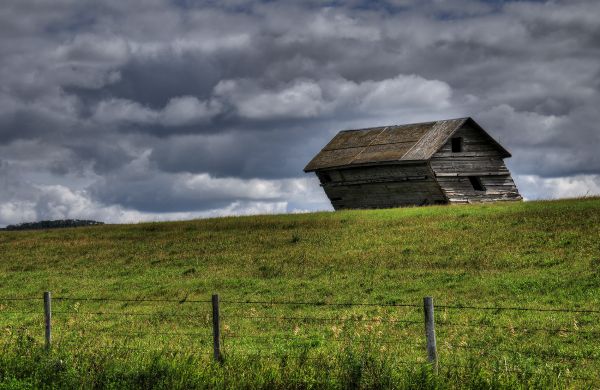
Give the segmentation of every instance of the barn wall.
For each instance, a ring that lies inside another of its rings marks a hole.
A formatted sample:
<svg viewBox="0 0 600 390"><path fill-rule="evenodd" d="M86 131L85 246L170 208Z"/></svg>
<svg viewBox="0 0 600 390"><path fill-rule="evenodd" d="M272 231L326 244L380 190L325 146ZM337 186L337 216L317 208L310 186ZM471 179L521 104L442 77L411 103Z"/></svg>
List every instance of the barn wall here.
<svg viewBox="0 0 600 390"><path fill-rule="evenodd" d="M387 165L364 167L358 167L323 171L317 172L323 187L335 210L346 209L385 208L431 204L448 203L435 179L433 173L427 163L400 165Z"/></svg>
<svg viewBox="0 0 600 390"><path fill-rule="evenodd" d="M430 163L440 186L450 202L472 202L506 200L518 200L522 199L512 178L509 171L504 163L502 155L493 142L476 128L466 125L459 129L453 137L463 137L463 152L452 153L451 139L433 156ZM486 191L476 191L469 180L469 175L479 178Z"/></svg>

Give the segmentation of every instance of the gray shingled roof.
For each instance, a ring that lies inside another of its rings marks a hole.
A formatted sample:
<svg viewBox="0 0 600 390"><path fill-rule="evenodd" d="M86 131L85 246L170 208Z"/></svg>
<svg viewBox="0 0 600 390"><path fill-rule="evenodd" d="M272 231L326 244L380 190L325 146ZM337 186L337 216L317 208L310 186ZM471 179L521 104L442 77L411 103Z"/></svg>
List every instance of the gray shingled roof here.
<svg viewBox="0 0 600 390"><path fill-rule="evenodd" d="M468 122L481 130L501 151L505 157L510 157L510 153L481 128L472 118L462 118L420 123L341 131L314 157L304 169L305 172L344 166L365 165L398 161L420 161L427 160L464 124Z"/></svg>

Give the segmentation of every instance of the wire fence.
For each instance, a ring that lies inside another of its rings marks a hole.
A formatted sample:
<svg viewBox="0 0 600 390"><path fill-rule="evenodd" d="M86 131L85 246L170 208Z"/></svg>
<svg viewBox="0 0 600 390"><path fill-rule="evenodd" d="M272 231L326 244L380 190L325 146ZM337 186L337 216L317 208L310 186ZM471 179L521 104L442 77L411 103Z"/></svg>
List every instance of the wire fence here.
<svg viewBox="0 0 600 390"><path fill-rule="evenodd" d="M148 352L149 344L131 345L134 340L149 338L154 343L158 337L180 344L184 338L195 340L189 346L192 354L211 356L220 362L230 353L258 354L261 358L292 357L297 356L307 360L325 358L319 355L310 356L310 351L324 351L331 345L358 347L364 344L386 349L386 353L395 348L397 354L406 353L412 359L396 359L397 363L451 368L462 358L467 358L507 354L515 359L532 359L541 363L557 362L566 365L572 378L591 380L598 379L573 373L580 367L587 372L586 363L600 369L600 347L596 340L600 333L597 318L600 310L589 308L524 307L451 304L435 305L437 321L434 320L434 305L400 302L347 302L219 299L215 294L212 299L170 298L143 298L57 296L45 293L43 297L0 297L0 320L5 325L17 327L22 324L6 324L28 316L39 315L24 324L44 335L45 348L52 349L59 340L65 340L71 335L102 335L111 343L107 347L127 351ZM519 323L519 316L529 312L536 316L527 323ZM85 321L83 328L76 328L81 317L94 319ZM141 325L137 328L123 327L123 321ZM482 317L474 320L464 313L477 313ZM15 303L28 303L26 308L14 308ZM456 312L464 317L450 319ZM550 320L542 317L546 314L555 315ZM541 334L541 338L532 339L531 334ZM52 309L53 304L59 306L57 311ZM311 313L304 314L306 306ZM180 349L169 353L181 353ZM154 304L148 308L144 303Z"/></svg>

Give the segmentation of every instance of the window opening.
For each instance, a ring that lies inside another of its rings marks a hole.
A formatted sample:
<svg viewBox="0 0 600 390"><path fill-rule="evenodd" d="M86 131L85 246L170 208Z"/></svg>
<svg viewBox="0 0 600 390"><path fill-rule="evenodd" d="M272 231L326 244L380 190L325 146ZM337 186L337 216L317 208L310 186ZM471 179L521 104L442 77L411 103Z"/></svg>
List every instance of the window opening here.
<svg viewBox="0 0 600 390"><path fill-rule="evenodd" d="M452 151L454 153L458 153L463 151L463 141L462 137L456 137L451 139Z"/></svg>
<svg viewBox="0 0 600 390"><path fill-rule="evenodd" d="M486 190L479 177L472 176L468 176L469 180L474 190L479 191L484 191Z"/></svg>
<svg viewBox="0 0 600 390"><path fill-rule="evenodd" d="M321 173L320 177L322 182L324 183L328 183L332 182L332 179L330 175L326 173Z"/></svg>

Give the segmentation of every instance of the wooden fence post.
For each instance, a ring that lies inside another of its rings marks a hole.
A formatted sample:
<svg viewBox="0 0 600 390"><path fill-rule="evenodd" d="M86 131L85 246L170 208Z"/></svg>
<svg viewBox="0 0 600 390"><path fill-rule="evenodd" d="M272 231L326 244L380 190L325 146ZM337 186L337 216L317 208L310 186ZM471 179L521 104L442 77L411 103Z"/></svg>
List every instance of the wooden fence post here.
<svg viewBox="0 0 600 390"><path fill-rule="evenodd" d="M220 336L220 323L219 300L219 294L212 294L212 306L213 328L213 343L214 359L220 363L222 359L221 353Z"/></svg>
<svg viewBox="0 0 600 390"><path fill-rule="evenodd" d="M47 291L43 293L44 304L45 326L45 348L49 351L51 347L51 291Z"/></svg>
<svg viewBox="0 0 600 390"><path fill-rule="evenodd" d="M438 371L438 361L435 330L433 297L424 297L423 301L424 303L425 330L426 336L428 361L433 364L434 372L437 373Z"/></svg>

